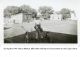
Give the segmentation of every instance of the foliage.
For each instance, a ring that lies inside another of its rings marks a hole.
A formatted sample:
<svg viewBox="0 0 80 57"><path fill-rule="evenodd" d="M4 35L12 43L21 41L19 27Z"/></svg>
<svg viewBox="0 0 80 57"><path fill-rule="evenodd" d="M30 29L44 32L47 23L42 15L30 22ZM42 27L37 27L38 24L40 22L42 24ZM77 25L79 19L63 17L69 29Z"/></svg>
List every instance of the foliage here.
<svg viewBox="0 0 80 57"><path fill-rule="evenodd" d="M64 19L71 18L71 14L69 13L72 12L68 9L64 8L63 9L62 8L60 12L62 15L62 19Z"/></svg>
<svg viewBox="0 0 80 57"><path fill-rule="evenodd" d="M51 13L52 15L53 13L52 7L43 6L39 8L39 11L44 18L46 18L50 17Z"/></svg>
<svg viewBox="0 0 80 57"><path fill-rule="evenodd" d="M13 6L8 6L8 7L4 9L4 17L10 17L11 15L18 14L20 11L19 7Z"/></svg>
<svg viewBox="0 0 80 57"><path fill-rule="evenodd" d="M8 6L8 7L4 9L4 17L10 17L12 15L19 14L17 13L22 13L31 14L33 18L36 17L37 13L37 11L29 6L27 5L23 5L19 7L15 6Z"/></svg>

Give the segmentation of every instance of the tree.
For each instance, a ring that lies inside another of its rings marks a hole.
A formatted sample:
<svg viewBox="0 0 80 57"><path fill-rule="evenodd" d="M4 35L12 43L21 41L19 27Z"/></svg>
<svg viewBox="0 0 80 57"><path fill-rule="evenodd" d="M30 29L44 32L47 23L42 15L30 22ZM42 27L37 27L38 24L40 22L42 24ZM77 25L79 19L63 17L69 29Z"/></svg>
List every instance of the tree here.
<svg viewBox="0 0 80 57"><path fill-rule="evenodd" d="M64 8L63 9L62 8L60 12L62 15L62 19L64 19L71 18L71 14L69 13L72 12L68 9Z"/></svg>
<svg viewBox="0 0 80 57"><path fill-rule="evenodd" d="M70 12L73 13L76 18L76 14L74 10Z"/></svg>
<svg viewBox="0 0 80 57"><path fill-rule="evenodd" d="M37 14L37 11L34 9L30 10L32 11L32 17L35 18L36 18Z"/></svg>
<svg viewBox="0 0 80 57"><path fill-rule="evenodd" d="M37 13L37 11L29 6L27 5L22 5L20 8L20 9L22 13L31 14L33 18L36 17Z"/></svg>
<svg viewBox="0 0 80 57"><path fill-rule="evenodd" d="M18 14L20 11L19 7L15 6L9 6L5 8L4 11L4 17L10 17L11 15Z"/></svg>
<svg viewBox="0 0 80 57"><path fill-rule="evenodd" d="M31 9L31 7L27 5L24 5L20 6L20 9L22 13L30 13Z"/></svg>
<svg viewBox="0 0 80 57"><path fill-rule="evenodd" d="M48 19L46 18L50 18L50 15L54 13L53 12L52 7L43 6L39 8L39 12L41 13L42 17Z"/></svg>
<svg viewBox="0 0 80 57"><path fill-rule="evenodd" d="M31 14L32 17L35 18L37 14L37 11L29 6L27 5L23 5L19 7L15 6L9 6L4 9L4 17L11 17L11 15L13 15L21 13Z"/></svg>

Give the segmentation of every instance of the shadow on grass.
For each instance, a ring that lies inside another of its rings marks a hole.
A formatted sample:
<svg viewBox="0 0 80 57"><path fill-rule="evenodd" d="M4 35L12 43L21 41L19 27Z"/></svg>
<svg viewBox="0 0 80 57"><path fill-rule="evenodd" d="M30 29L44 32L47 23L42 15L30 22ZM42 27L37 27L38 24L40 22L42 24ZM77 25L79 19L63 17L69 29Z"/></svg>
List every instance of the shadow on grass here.
<svg viewBox="0 0 80 57"><path fill-rule="evenodd" d="M33 32L29 32L29 37L28 42L27 41L26 36L25 38L25 34L20 35L9 38L5 38L4 41L4 43L72 43L77 43L77 35L72 35L60 33L51 32L45 31L44 33L43 31L44 38L40 39L42 38L38 39L35 38L36 34L35 35L36 32L34 30ZM48 33L46 37L45 34L45 33L47 32Z"/></svg>

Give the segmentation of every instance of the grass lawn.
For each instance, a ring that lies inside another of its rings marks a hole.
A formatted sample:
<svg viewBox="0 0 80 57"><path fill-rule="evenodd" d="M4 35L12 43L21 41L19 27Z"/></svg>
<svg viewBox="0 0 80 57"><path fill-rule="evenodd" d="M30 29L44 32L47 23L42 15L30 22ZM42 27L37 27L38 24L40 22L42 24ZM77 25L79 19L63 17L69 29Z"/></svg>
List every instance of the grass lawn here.
<svg viewBox="0 0 80 57"><path fill-rule="evenodd" d="M7 43L26 43L27 39L25 37L25 33L26 31L30 32L29 35L29 42L27 43L77 43L77 21L73 20L69 21L56 21L52 20L54 21L50 20L45 20L41 22L41 26L43 29L44 33L43 36L46 32L50 32L48 33L48 37L44 37L43 39L37 39L39 40L35 39L35 32L34 25L35 25L34 21L30 23L25 23L27 22L20 24L13 24L11 28L9 29L5 29L4 32L4 42ZM22 26L25 28L20 27Z"/></svg>
<svg viewBox="0 0 80 57"><path fill-rule="evenodd" d="M77 21L73 20L69 21L59 21L49 20L45 20L41 22L41 26L45 32L46 31L54 32L66 34L77 35ZM12 37L23 34L27 31L31 31L29 32L34 31L35 31L34 27L35 25L34 20L33 22L27 23L27 22L20 24L13 24L11 28L4 30L4 38L8 38ZM25 28L20 27L23 26Z"/></svg>

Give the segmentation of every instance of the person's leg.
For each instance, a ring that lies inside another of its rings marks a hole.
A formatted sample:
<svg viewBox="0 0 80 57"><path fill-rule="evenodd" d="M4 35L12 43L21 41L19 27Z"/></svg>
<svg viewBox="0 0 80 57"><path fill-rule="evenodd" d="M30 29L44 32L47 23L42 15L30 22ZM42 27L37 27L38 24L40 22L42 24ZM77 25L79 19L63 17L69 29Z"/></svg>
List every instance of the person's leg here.
<svg viewBox="0 0 80 57"><path fill-rule="evenodd" d="M40 32L40 38L45 38L43 36L43 32Z"/></svg>
<svg viewBox="0 0 80 57"><path fill-rule="evenodd" d="M26 41L28 44L29 41L28 40L29 38L27 34L26 37Z"/></svg>
<svg viewBox="0 0 80 57"><path fill-rule="evenodd" d="M38 32L36 32L36 39L38 39Z"/></svg>
<svg viewBox="0 0 80 57"><path fill-rule="evenodd" d="M25 42L27 42L28 44L29 40L29 33L27 31L25 34Z"/></svg>
<svg viewBox="0 0 80 57"><path fill-rule="evenodd" d="M41 25L38 26L39 30L39 34L40 38L43 38L43 28L42 30Z"/></svg>

